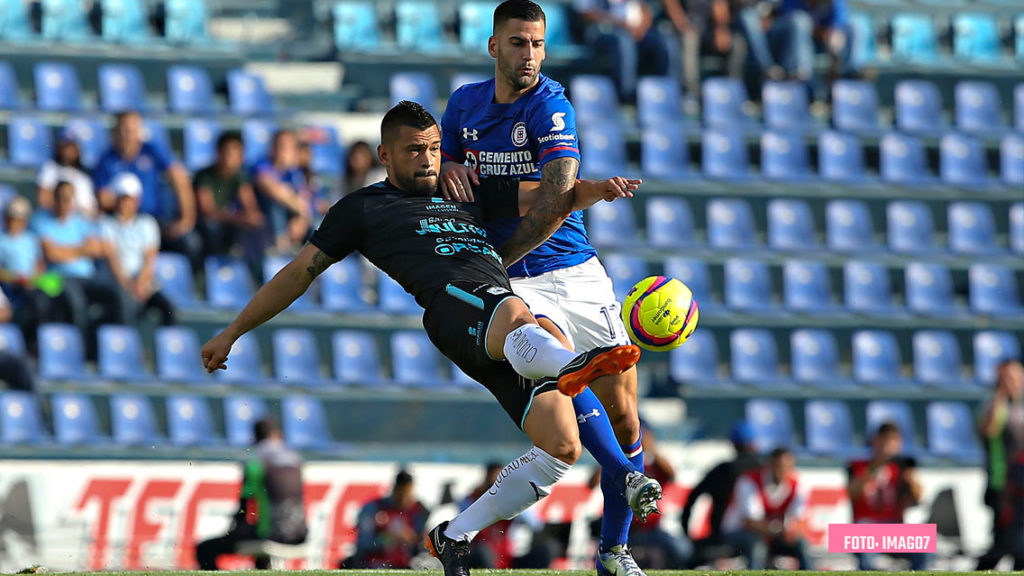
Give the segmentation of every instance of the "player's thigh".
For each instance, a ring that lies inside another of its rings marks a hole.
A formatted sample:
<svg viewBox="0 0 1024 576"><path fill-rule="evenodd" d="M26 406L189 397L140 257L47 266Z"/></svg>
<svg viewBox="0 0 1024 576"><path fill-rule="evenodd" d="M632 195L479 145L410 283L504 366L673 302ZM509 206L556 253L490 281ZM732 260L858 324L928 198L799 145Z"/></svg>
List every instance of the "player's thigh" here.
<svg viewBox="0 0 1024 576"><path fill-rule="evenodd" d="M581 449L578 426L571 398L555 390L546 390L535 395L524 418L523 429L535 445L551 455L572 465L578 459Z"/></svg>
<svg viewBox="0 0 1024 576"><path fill-rule="evenodd" d="M571 338L580 353L598 347L630 344L621 316L621 305L616 299L612 282L601 264L595 257L580 265L560 272L556 275L558 282L558 292L563 295L561 310L566 319Z"/></svg>
<svg viewBox="0 0 1024 576"><path fill-rule="evenodd" d="M539 324L558 338L565 346L571 350L575 349L576 345L572 338L569 322L562 309L562 305L557 292L555 280L546 274L535 278L516 278L511 280L513 292L527 303L531 312L537 319Z"/></svg>

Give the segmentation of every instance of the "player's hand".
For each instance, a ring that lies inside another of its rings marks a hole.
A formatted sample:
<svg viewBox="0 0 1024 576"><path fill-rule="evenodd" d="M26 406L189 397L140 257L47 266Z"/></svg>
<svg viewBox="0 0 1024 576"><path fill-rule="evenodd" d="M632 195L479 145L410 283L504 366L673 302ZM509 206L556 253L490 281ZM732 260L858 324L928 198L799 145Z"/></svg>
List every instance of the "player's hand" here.
<svg viewBox="0 0 1024 576"><path fill-rule="evenodd" d="M631 198L634 196L633 192L637 190L642 183L642 179L629 179L617 176L606 180L600 181L602 188L603 200L610 202L620 198Z"/></svg>
<svg viewBox="0 0 1024 576"><path fill-rule="evenodd" d="M444 199L462 202L472 202L474 198L471 186L480 184L479 176L467 166L456 162L449 161L442 164L440 175L440 189Z"/></svg>
<svg viewBox="0 0 1024 576"><path fill-rule="evenodd" d="M208 373L212 373L218 370L227 370L226 363L229 353L235 340L222 331L205 344L201 350L201 356L204 367Z"/></svg>

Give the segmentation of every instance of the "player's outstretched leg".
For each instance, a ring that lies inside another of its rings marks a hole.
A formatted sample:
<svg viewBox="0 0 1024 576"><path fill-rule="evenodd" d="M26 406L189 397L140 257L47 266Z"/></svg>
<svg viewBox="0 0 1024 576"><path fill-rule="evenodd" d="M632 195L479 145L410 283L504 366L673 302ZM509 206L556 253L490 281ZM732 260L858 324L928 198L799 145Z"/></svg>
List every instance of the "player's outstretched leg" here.
<svg viewBox="0 0 1024 576"><path fill-rule="evenodd" d="M469 559L470 549L469 540L457 540L447 537L444 533L450 522L445 521L433 528L428 534L426 542L426 547L430 554L441 561L445 576L469 576Z"/></svg>
<svg viewBox="0 0 1024 576"><path fill-rule="evenodd" d="M620 374L633 367L639 360L641 352L639 346L631 345L610 346L595 348L579 355L561 369L558 378L558 387L561 392L571 397L575 397L586 387L596 379L605 376Z"/></svg>

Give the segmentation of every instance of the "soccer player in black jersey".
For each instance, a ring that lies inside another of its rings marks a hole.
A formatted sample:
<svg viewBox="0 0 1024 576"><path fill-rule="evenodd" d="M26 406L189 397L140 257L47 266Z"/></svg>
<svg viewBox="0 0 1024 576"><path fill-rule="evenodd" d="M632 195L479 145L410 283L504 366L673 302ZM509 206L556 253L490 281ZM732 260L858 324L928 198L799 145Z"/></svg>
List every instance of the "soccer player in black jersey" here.
<svg viewBox="0 0 1024 576"><path fill-rule="evenodd" d="M535 446L505 467L490 490L450 522L445 522L431 530L427 546L444 564L446 576L467 575L468 543L480 530L501 519L511 519L544 496L580 456L580 434L593 434L605 439L602 447L590 450L605 470L615 471L616 483L636 513L645 516L656 508L661 486L639 473L620 450L606 416L598 411L577 416L570 396L594 396L586 385L599 376L620 373L636 364L640 349L631 345L596 349L576 356L539 326L523 301L512 294L505 268L482 227L481 216L518 214L531 195L528 185L497 179L485 184L500 187L495 193L476 195L490 200L484 205L447 201L439 196L440 133L434 118L420 105L401 101L382 120L379 156L389 179L345 196L331 208L308 245L256 294L236 319L202 348L202 361L209 372L224 368L233 342L288 307L326 268L356 249L410 292L425 310L423 324L433 343L471 377L486 387ZM603 199L629 196L639 182L617 178L601 183L581 182L576 193L581 209Z"/></svg>

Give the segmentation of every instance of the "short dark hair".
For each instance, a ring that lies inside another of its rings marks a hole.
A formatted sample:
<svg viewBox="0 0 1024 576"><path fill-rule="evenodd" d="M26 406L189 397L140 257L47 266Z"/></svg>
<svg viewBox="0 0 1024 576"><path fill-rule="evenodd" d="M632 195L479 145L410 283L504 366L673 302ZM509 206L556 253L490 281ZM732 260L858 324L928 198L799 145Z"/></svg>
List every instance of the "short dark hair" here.
<svg viewBox="0 0 1024 576"><path fill-rule="evenodd" d="M287 129L278 129L274 134L271 140L271 144L275 145L278 143L279 139L285 136L291 136L299 140L295 132L291 130Z"/></svg>
<svg viewBox="0 0 1024 576"><path fill-rule="evenodd" d="M267 439L272 435L281 431L277 421L270 417L264 417L254 423L254 439L257 444Z"/></svg>
<svg viewBox="0 0 1024 576"><path fill-rule="evenodd" d="M770 459L778 459L786 455L791 454L790 450L785 447L777 447L770 452Z"/></svg>
<svg viewBox="0 0 1024 576"><path fill-rule="evenodd" d="M230 130L222 133L218 138L216 144L218 151L222 150L228 143L236 143L240 145L244 145L242 137L240 132L236 130Z"/></svg>
<svg viewBox="0 0 1024 576"><path fill-rule="evenodd" d="M511 19L517 19L529 22L536 22L538 21L546 23L546 16L541 6L531 0L506 0L495 8L493 16L493 32L496 32L499 28Z"/></svg>
<svg viewBox="0 0 1024 576"><path fill-rule="evenodd" d="M407 471L403 469L398 472L395 479L394 485L397 487L408 485L413 483L413 478L411 474Z"/></svg>
<svg viewBox="0 0 1024 576"><path fill-rule="evenodd" d="M133 109L123 110L115 114L115 124L119 123L123 120L129 117L136 116L141 118L142 114L138 111Z"/></svg>
<svg viewBox="0 0 1024 576"><path fill-rule="evenodd" d="M420 104L412 101L403 100L390 109L385 115L381 123L381 143L387 145L395 137L396 133L401 127L406 126L421 130L426 130L438 124L429 111Z"/></svg>
<svg viewBox="0 0 1024 576"><path fill-rule="evenodd" d="M881 424L876 431L876 436L884 436L895 433L896 434L901 434L901 430L893 421L888 421Z"/></svg>

